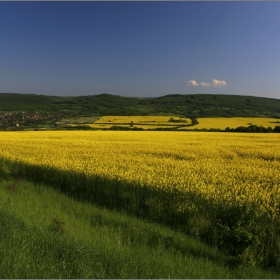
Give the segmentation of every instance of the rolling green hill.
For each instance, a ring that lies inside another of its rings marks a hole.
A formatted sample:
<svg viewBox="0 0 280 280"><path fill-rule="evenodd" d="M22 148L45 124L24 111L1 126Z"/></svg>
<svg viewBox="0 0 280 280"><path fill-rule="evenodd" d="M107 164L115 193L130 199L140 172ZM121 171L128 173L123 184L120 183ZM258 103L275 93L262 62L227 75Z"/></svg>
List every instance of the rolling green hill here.
<svg viewBox="0 0 280 280"><path fill-rule="evenodd" d="M46 109L50 107L52 107L53 103L59 100L64 100L64 98L60 97L50 96L31 94L27 94L7 93L0 93L0 111L3 112L8 111L35 110L38 108L42 109Z"/></svg>
<svg viewBox="0 0 280 280"><path fill-rule="evenodd" d="M132 115L173 114L188 117L194 116L197 117L230 117L237 116L280 117L280 99L276 99L250 96L224 95L199 94L191 95L185 95L173 94L155 98L141 98L125 97L114 95L106 94L72 97L51 96L30 94L0 93L0 112L15 111L34 111L42 110L50 112L62 111L79 115Z"/></svg>
<svg viewBox="0 0 280 280"><path fill-rule="evenodd" d="M131 116L136 115L140 116L151 115L170 115L190 118L194 121L196 118L213 117L265 117L280 118L280 99L276 99L250 96L198 94L189 95L172 94L155 98L146 98L126 97L107 94L65 97L30 94L4 93L0 93L0 125L2 130L11 127L15 127L18 122L22 128L22 121L24 118L26 127L34 127L38 125L43 125L50 127L58 121L68 119L74 120L81 117L89 117L109 115L127 115Z"/></svg>

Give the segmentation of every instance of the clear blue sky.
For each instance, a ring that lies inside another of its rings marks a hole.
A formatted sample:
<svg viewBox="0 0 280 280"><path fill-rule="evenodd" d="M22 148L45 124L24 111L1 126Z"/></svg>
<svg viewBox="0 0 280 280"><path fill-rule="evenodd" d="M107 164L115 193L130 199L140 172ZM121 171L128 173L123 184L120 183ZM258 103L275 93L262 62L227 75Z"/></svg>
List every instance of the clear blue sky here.
<svg viewBox="0 0 280 280"><path fill-rule="evenodd" d="M0 2L0 92L31 93L49 95L87 95L107 93L125 96L150 97L162 96L168 94L183 94L206 93L247 95L280 98L280 2L89 2Z"/></svg>

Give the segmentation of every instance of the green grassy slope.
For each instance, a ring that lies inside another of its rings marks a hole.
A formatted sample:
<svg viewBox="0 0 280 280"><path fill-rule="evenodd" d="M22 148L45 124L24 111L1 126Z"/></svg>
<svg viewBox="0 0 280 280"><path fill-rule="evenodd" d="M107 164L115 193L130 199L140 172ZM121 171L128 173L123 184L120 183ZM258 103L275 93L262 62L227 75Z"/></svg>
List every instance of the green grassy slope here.
<svg viewBox="0 0 280 280"><path fill-rule="evenodd" d="M279 278L279 272L272 272L249 266L229 267L224 258L215 248L211 248L181 233L172 230L166 227L92 205L80 202L42 184L33 184L27 181L19 179L13 179L5 180L0 178L0 278L40 278L73 278L100 278L127 279L186 278Z"/></svg>

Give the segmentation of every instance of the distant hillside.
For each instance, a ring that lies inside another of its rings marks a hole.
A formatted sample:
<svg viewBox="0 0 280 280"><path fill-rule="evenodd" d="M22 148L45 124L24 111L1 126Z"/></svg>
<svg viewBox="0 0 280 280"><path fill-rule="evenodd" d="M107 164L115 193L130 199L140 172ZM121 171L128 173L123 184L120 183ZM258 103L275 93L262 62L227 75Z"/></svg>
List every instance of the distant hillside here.
<svg viewBox="0 0 280 280"><path fill-rule="evenodd" d="M51 107L53 103L57 100L60 100L64 98L59 97L40 95L32 94L28 94L6 93L0 93L0 111L5 111L24 110L22 109L29 110L34 110L37 108L44 108Z"/></svg>
<svg viewBox="0 0 280 280"><path fill-rule="evenodd" d="M253 116L256 117L269 117L280 118L280 100L276 99L248 96L203 94L187 95L172 94L156 98L141 98L125 97L107 94L72 97L51 96L30 94L0 93L0 113L13 112L34 112L38 111L52 113L58 112L68 116L117 115L157 115L170 114L185 117L247 117Z"/></svg>

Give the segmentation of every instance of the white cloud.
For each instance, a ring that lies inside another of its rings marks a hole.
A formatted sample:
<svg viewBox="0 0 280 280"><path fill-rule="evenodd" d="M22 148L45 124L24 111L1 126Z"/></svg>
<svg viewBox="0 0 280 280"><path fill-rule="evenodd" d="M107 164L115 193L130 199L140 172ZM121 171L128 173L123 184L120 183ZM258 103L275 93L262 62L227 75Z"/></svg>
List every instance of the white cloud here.
<svg viewBox="0 0 280 280"><path fill-rule="evenodd" d="M189 80L187 85L189 86L190 85L195 86L199 86L199 84L194 80Z"/></svg>
<svg viewBox="0 0 280 280"><path fill-rule="evenodd" d="M226 85L226 82L224 80L220 80L214 79L212 81L212 85L215 87L220 87Z"/></svg>
<svg viewBox="0 0 280 280"><path fill-rule="evenodd" d="M199 84L202 86L210 86L210 83L202 82Z"/></svg>
<svg viewBox="0 0 280 280"><path fill-rule="evenodd" d="M211 86L211 85L215 87L220 87L226 85L226 82L224 80L220 80L214 79L213 78L212 83L202 82L196 82L196 80L189 80L187 84L187 86Z"/></svg>

